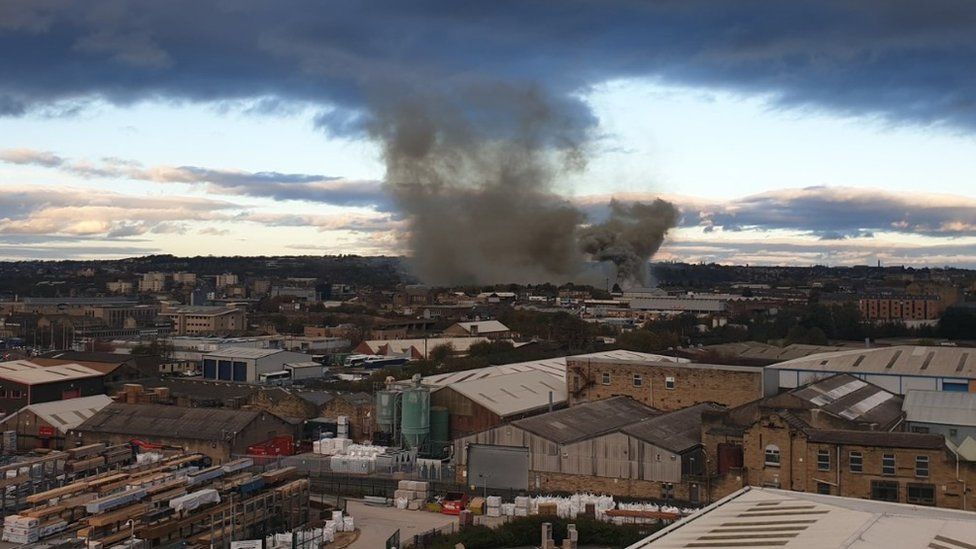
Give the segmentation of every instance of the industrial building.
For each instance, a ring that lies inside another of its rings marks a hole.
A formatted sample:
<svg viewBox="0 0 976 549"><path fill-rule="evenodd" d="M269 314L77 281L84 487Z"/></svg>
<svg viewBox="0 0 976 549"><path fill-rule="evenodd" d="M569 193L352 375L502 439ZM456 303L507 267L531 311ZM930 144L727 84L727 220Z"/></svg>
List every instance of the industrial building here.
<svg viewBox="0 0 976 549"><path fill-rule="evenodd" d="M0 412L10 414L28 405L93 395L104 394L103 373L81 365L73 364L50 366L43 366L27 360L0 362Z"/></svg>
<svg viewBox="0 0 976 549"><path fill-rule="evenodd" d="M454 337L486 337L493 340L502 339L509 339L513 336L511 329L499 321L495 320L489 320L485 321L457 322L444 330L444 335Z"/></svg>
<svg viewBox="0 0 976 549"><path fill-rule="evenodd" d="M104 395L89 396L29 405L0 419L0 431L16 433L16 448L4 448L4 452L11 453L15 451L30 451L38 448L60 450L65 448L65 439L68 431L75 428L98 411L112 403L112 399Z"/></svg>
<svg viewBox="0 0 976 549"><path fill-rule="evenodd" d="M265 349L246 347L227 347L207 353L202 356L203 374L204 379L212 379L250 383L260 383L271 374L278 374L286 371L285 364L306 362L310 355L277 349Z"/></svg>
<svg viewBox="0 0 976 549"><path fill-rule="evenodd" d="M456 438L480 431L511 421L565 406L566 398L565 383L542 371L527 371L483 378L475 378L448 384L432 391L431 404L448 410L450 425L450 438Z"/></svg>
<svg viewBox="0 0 976 549"><path fill-rule="evenodd" d="M976 445L976 393L910 390L904 400L902 408L904 413L905 426L908 431L943 435L949 443L955 446L966 444L967 439L971 441L967 444Z"/></svg>
<svg viewBox="0 0 976 549"><path fill-rule="evenodd" d="M504 489L596 492L624 496L642 496L673 497L694 502L704 495L696 478L705 468L706 460L700 449L701 418L703 413L718 411L723 407L710 403L703 403L681 410L665 414L625 397L613 397L519 420L468 436L454 440L454 457L461 483Z"/></svg>
<svg viewBox="0 0 976 549"><path fill-rule="evenodd" d="M609 358L582 355L567 358L567 381L569 404L573 406L579 403L598 400L620 395L630 397L652 408L668 411L680 409L701 402L713 402L727 406L736 406L762 397L764 384L763 368L757 367L690 363L685 360L629 359Z"/></svg>
<svg viewBox="0 0 976 549"><path fill-rule="evenodd" d="M246 312L240 308L217 306L182 306L163 311L159 315L169 319L173 322L173 333L178 336L192 336L197 335L208 336L219 335L223 336L239 334L246 330Z"/></svg>
<svg viewBox="0 0 976 549"><path fill-rule="evenodd" d="M776 487L801 491L972 510L973 504L968 494L976 477L976 465L950 449L942 435L902 432L902 397L851 375L841 374L787 392L704 417L702 440L709 454L717 457L709 466L713 496L720 497L744 485Z"/></svg>
<svg viewBox="0 0 976 549"><path fill-rule="evenodd" d="M439 347L449 346L452 353L461 356L466 355L472 345L490 341L485 337L442 337L438 338L399 339L381 340L370 340L362 341L352 352L365 355L377 355L399 357L404 357L410 360L424 360L428 358L430 352Z"/></svg>
<svg viewBox="0 0 976 549"><path fill-rule="evenodd" d="M248 447L266 442L279 437L296 435L297 427L268 412L252 410L234 410L214 408L191 408L146 404L133 404L113 403L103 408L71 431L69 437L73 445L84 445L96 443L123 444L135 439L156 445L180 448L187 452L194 452L206 455L217 463L226 463L236 456L247 454Z"/></svg>
<svg viewBox="0 0 976 549"><path fill-rule="evenodd" d="M767 394L773 394L779 390L797 387L818 379L839 373L848 373L897 394L904 395L911 390L923 390L976 392L976 350L962 347L916 346L901 345L897 346L848 350L818 354L787 361L767 367L767 371L771 374L766 388Z"/></svg>
<svg viewBox="0 0 976 549"><path fill-rule="evenodd" d="M976 515L966 512L866 500L787 491L778 489L746 487L649 536L627 549L654 549L700 547L782 547L786 549L886 549L897 548L970 549L976 537Z"/></svg>

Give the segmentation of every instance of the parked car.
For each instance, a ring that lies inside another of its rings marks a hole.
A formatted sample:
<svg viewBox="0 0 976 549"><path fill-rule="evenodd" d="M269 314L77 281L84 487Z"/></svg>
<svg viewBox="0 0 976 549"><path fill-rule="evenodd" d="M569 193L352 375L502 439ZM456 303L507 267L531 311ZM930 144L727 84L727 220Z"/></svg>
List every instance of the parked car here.
<svg viewBox="0 0 976 549"><path fill-rule="evenodd" d="M467 494L460 492L448 492L443 499L441 503L442 507L442 513L450 515L459 515L461 511L465 509L468 503L468 498Z"/></svg>

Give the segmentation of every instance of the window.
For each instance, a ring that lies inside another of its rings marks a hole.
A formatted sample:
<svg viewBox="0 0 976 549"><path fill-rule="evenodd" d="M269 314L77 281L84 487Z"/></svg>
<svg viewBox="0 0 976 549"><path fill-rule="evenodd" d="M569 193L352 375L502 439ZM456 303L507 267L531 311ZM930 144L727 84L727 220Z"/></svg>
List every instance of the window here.
<svg viewBox="0 0 976 549"><path fill-rule="evenodd" d="M817 467L819 471L830 471L830 451L822 449L818 450L817 457Z"/></svg>
<svg viewBox="0 0 976 549"><path fill-rule="evenodd" d="M0 388L0 398L6 398L7 396L7 392L5 388Z"/></svg>
<svg viewBox="0 0 976 549"><path fill-rule="evenodd" d="M849 464L850 472L857 473L861 473L863 470L863 456L861 452L857 451L851 451L849 454Z"/></svg>
<svg viewBox="0 0 976 549"><path fill-rule="evenodd" d="M665 388L669 390L671 390L675 389L675 378L670 376L665 378Z"/></svg>
<svg viewBox="0 0 976 549"><path fill-rule="evenodd" d="M934 485L928 484L921 484L909 483L907 486L907 503L923 505L935 505L935 489Z"/></svg>
<svg viewBox="0 0 976 549"><path fill-rule="evenodd" d="M911 428L911 432L918 433L929 433L929 429L928 427L918 426L912 426Z"/></svg>
<svg viewBox="0 0 976 549"><path fill-rule="evenodd" d="M16 389L11 389L10 394L10 398L17 399L21 398L22 395L20 390Z"/></svg>
<svg viewBox="0 0 976 549"><path fill-rule="evenodd" d="M642 375L638 374L634 374L633 377L633 386L636 387L642 387L643 383Z"/></svg>
<svg viewBox="0 0 976 549"><path fill-rule="evenodd" d="M915 461L915 477L929 477L929 456L916 456Z"/></svg>
<svg viewBox="0 0 976 549"><path fill-rule="evenodd" d="M765 465L778 467L780 464L780 451L777 445L768 445L765 449Z"/></svg>
<svg viewBox="0 0 976 549"><path fill-rule="evenodd" d="M871 481L871 499L885 501L898 502L898 482L892 481Z"/></svg>
<svg viewBox="0 0 976 549"><path fill-rule="evenodd" d="M895 455L893 454L883 454L882 459L882 474L887 475L892 475L896 474Z"/></svg>
<svg viewBox="0 0 976 549"><path fill-rule="evenodd" d="M817 494L831 495L831 485L823 482L817 482Z"/></svg>
<svg viewBox="0 0 976 549"><path fill-rule="evenodd" d="M602 376L602 384L605 385L610 385L611 383L611 374L609 373L603 373Z"/></svg>
<svg viewBox="0 0 976 549"><path fill-rule="evenodd" d="M958 435L958 429L954 428L950 428L949 431L949 436L953 438L957 437Z"/></svg>

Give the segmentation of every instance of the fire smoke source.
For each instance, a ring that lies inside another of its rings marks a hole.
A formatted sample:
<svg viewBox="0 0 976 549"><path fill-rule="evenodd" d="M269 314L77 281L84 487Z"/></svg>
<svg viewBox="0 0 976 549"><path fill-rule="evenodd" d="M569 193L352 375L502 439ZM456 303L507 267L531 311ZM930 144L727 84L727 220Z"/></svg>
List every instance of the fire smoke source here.
<svg viewBox="0 0 976 549"><path fill-rule="evenodd" d="M640 275L639 258L647 259L659 248L667 229L674 225L677 215L672 205L660 200L651 205L613 205L611 216L605 223L581 229L586 220L585 214L553 190L560 178L585 167L585 147L593 122L575 101L554 99L534 86L519 87L497 85L476 87L447 97L414 94L409 102L398 99L374 108L368 131L381 143L387 170L386 185L398 210L407 220L411 268L421 280L434 285L553 282L579 280L587 254L601 261L613 261L629 278Z"/></svg>
<svg viewBox="0 0 976 549"><path fill-rule="evenodd" d="M653 203L638 203L626 204L615 201L610 202L610 217L602 223L586 227L580 231L580 248L597 261L610 261L617 267L617 281L633 282L646 286L649 276L647 269L647 262L658 250L662 244L668 230L677 224L679 217L678 209L669 202L657 198Z"/></svg>

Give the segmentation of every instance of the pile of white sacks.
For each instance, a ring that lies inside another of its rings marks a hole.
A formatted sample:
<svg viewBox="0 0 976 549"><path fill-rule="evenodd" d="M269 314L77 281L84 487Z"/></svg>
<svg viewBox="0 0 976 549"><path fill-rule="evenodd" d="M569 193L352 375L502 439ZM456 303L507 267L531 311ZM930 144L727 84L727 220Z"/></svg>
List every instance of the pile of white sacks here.
<svg viewBox="0 0 976 549"><path fill-rule="evenodd" d="M538 496L534 497L522 496L516 497L512 503L504 503L499 496L489 496L486 500L486 516L524 516L538 514L539 505L556 505L557 515L561 518L574 518L585 512L588 504L593 504L595 511L595 517L600 520L621 524L626 523L657 522L653 519L644 519L628 517L609 517L606 512L613 509L647 511L662 511L687 515L695 510L670 506L663 506L652 503L617 503L612 496L587 493L578 493L570 496Z"/></svg>

